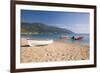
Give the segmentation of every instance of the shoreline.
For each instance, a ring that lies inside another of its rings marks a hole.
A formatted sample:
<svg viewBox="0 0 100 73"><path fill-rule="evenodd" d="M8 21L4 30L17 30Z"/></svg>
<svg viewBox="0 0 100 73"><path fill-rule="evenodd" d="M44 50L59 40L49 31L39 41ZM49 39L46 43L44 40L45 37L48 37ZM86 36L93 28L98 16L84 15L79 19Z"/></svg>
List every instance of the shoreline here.
<svg viewBox="0 0 100 73"><path fill-rule="evenodd" d="M64 44L63 40L55 41L53 43L43 46L31 46L33 47L28 46L28 43L26 38L21 38L21 56L20 54L21 58L21 63L37 62L41 62L56 61L63 61L78 60L88 60L89 58L89 45L77 44L71 43L73 44L65 43Z"/></svg>

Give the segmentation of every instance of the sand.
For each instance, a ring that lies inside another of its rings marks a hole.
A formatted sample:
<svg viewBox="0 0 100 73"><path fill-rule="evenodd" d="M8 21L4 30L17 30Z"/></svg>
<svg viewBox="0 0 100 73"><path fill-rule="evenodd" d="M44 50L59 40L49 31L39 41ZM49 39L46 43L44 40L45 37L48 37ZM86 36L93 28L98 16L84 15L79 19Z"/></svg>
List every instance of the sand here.
<svg viewBox="0 0 100 73"><path fill-rule="evenodd" d="M76 60L74 61L79 60L88 60L89 58L89 45L75 44L71 44L65 43L62 41L55 41L51 44L50 44L43 46L34 46L30 47L28 44L27 40L24 38L25 39L21 39L21 55L20 53L21 57L21 63L37 62L41 62L56 61L68 61L73 60L71 61Z"/></svg>

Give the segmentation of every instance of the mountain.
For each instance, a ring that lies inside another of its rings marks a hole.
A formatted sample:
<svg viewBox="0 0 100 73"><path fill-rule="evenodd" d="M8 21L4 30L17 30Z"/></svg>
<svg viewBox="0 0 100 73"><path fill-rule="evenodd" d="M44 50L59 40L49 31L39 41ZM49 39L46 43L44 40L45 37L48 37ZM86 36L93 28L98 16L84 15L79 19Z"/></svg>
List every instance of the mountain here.
<svg viewBox="0 0 100 73"><path fill-rule="evenodd" d="M21 33L63 33L61 34L65 33L69 34L74 32L71 31L63 28L59 28L54 26L49 26L45 24L41 23L21 23Z"/></svg>

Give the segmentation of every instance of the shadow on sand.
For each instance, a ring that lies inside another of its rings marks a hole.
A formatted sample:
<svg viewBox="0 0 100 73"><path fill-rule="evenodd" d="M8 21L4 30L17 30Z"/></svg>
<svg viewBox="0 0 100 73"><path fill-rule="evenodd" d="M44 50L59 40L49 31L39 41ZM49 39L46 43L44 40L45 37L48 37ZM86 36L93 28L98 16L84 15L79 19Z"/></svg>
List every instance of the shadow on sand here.
<svg viewBox="0 0 100 73"><path fill-rule="evenodd" d="M21 45L21 47L31 47L28 45Z"/></svg>

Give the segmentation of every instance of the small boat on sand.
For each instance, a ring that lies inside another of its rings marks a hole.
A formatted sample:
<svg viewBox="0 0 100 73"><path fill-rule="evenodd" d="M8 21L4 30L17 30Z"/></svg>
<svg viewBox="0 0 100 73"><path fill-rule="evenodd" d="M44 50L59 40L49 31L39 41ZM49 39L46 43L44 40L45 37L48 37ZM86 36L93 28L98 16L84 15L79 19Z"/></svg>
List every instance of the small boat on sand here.
<svg viewBox="0 0 100 73"><path fill-rule="evenodd" d="M76 37L72 36L73 37L66 36L62 36L59 38L64 39L71 40L69 39L76 40L82 40L84 38L81 36Z"/></svg>
<svg viewBox="0 0 100 73"><path fill-rule="evenodd" d="M82 36L74 37L74 36L70 38L73 40L82 40L84 38Z"/></svg>
<svg viewBox="0 0 100 73"><path fill-rule="evenodd" d="M70 37L66 36L61 36L58 38L63 39L70 39Z"/></svg>
<svg viewBox="0 0 100 73"><path fill-rule="evenodd" d="M75 40L80 40L84 38L80 36L80 37L75 38Z"/></svg>
<svg viewBox="0 0 100 73"><path fill-rule="evenodd" d="M29 46L40 46L47 45L53 43L53 40L40 40L28 39L28 42Z"/></svg>

